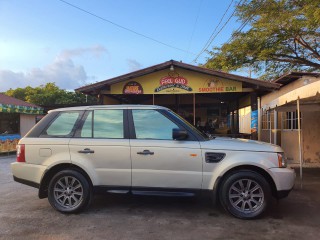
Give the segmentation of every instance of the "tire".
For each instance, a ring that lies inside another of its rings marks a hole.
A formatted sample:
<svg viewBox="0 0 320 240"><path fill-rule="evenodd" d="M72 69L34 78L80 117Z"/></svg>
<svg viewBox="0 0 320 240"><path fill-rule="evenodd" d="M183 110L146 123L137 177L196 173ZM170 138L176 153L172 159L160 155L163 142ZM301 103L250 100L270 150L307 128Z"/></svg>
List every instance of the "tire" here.
<svg viewBox="0 0 320 240"><path fill-rule="evenodd" d="M227 176L222 183L220 190L220 201L225 210L234 216L241 219L252 219L260 217L265 211L270 203L271 199L271 192L270 185L262 175L253 171L245 170L240 170L242 171L235 172Z"/></svg>
<svg viewBox="0 0 320 240"><path fill-rule="evenodd" d="M73 170L64 170L55 174L51 180L49 184L48 193L48 198L49 202L54 209L63 213L76 213L81 211L86 208L89 204L92 198L92 190L88 181L82 174L77 171Z"/></svg>

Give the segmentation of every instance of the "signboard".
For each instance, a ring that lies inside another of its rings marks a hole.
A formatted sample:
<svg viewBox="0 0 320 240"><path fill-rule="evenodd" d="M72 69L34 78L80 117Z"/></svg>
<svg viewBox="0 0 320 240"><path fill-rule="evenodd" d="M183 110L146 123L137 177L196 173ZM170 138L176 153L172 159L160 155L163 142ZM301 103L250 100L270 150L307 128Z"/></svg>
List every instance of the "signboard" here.
<svg viewBox="0 0 320 240"><path fill-rule="evenodd" d="M251 133L255 133L258 132L258 110L254 110L256 111L252 111L251 114Z"/></svg>
<svg viewBox="0 0 320 240"><path fill-rule="evenodd" d="M122 93L125 94L143 94L143 90L142 86L137 82L131 81L129 82L124 85Z"/></svg>
<svg viewBox="0 0 320 240"><path fill-rule="evenodd" d="M43 109L39 107L33 107L21 106L6 104L0 104L0 112L7 113L15 113L32 114L43 114Z"/></svg>
<svg viewBox="0 0 320 240"><path fill-rule="evenodd" d="M177 94L200 93L215 93L238 92L242 92L242 84L241 82L229 80L203 74L180 69L176 71L165 70L153 73L142 77L138 77L134 79L124 82L117 83L111 86L111 94Z"/></svg>

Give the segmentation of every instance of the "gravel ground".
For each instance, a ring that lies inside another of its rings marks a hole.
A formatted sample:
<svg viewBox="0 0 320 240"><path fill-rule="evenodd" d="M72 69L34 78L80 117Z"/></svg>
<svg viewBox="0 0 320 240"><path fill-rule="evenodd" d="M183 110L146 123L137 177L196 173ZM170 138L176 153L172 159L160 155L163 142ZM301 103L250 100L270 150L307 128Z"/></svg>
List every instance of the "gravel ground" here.
<svg viewBox="0 0 320 240"><path fill-rule="evenodd" d="M147 240L182 239L264 239L276 240L287 239L320 239L320 169L305 169L304 174L304 180L302 190L297 177L296 187L287 198L278 202L274 201L269 211L262 219L246 221L237 219L227 214L218 206L212 206L208 198L173 198L114 195L109 194L96 196L91 205L85 212L78 214L65 215L53 210L46 199L37 199L37 189L14 182L11 175L10 163L16 160L13 156L1 156L0 161L0 239L131 239Z"/></svg>

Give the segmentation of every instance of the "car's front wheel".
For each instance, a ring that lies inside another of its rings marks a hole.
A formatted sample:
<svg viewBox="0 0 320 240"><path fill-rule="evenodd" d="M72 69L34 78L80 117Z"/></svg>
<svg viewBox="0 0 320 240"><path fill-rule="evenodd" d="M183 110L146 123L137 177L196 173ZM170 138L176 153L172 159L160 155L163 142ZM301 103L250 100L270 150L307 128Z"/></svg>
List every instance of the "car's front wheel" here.
<svg viewBox="0 0 320 240"><path fill-rule="evenodd" d="M80 211L84 209L89 203L91 199L92 192L88 181L82 174L77 171L73 170L64 170L55 174L51 180L49 184L48 193L48 200L52 207L61 212L66 213L75 213Z"/></svg>
<svg viewBox="0 0 320 240"><path fill-rule="evenodd" d="M220 201L223 207L230 213L236 217L244 219L250 219L259 217L267 208L270 202L271 198L271 192L269 184L263 176L258 173L251 171L246 170L242 170L227 176L222 183L220 194Z"/></svg>

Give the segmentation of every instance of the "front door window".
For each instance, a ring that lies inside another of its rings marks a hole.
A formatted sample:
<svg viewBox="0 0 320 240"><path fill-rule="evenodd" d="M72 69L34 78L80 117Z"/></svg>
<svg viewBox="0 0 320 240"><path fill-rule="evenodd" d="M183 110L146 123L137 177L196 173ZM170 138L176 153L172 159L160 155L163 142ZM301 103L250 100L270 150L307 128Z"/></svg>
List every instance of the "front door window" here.
<svg viewBox="0 0 320 240"><path fill-rule="evenodd" d="M169 119L156 110L133 110L133 117L136 135L136 139L147 139L168 140L172 140L172 129L179 127Z"/></svg>

